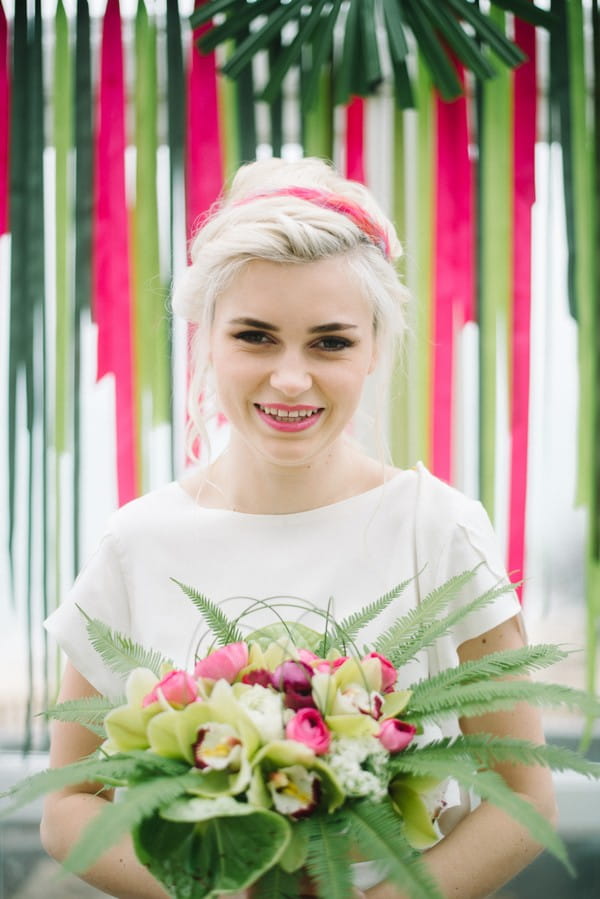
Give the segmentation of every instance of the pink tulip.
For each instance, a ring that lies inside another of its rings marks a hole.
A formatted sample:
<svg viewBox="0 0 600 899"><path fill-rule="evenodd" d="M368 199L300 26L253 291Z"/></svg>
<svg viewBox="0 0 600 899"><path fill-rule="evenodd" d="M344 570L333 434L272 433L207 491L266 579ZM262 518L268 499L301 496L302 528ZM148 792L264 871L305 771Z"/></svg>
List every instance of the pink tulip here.
<svg viewBox="0 0 600 899"><path fill-rule="evenodd" d="M330 747L331 735L319 711L313 708L303 708L298 711L286 726L286 737L304 744L318 755L326 753Z"/></svg>
<svg viewBox="0 0 600 899"><path fill-rule="evenodd" d="M317 655L311 651L302 648L298 650L298 656L300 660L306 664L310 664L320 659Z"/></svg>
<svg viewBox="0 0 600 899"><path fill-rule="evenodd" d="M313 671L310 666L301 661L287 660L277 667L272 676L272 685L278 690L284 694L284 703L286 708L297 710L303 708L316 707L312 695L312 679Z"/></svg>
<svg viewBox="0 0 600 899"><path fill-rule="evenodd" d="M322 660L315 666L317 671L321 673L331 673L333 672L351 658L347 656L343 656L332 660Z"/></svg>
<svg viewBox="0 0 600 899"><path fill-rule="evenodd" d="M397 680L397 671L393 664L384 656L376 652L370 652L364 659L375 658L380 661L381 678L382 682L380 687L382 693L392 692Z"/></svg>
<svg viewBox="0 0 600 899"><path fill-rule="evenodd" d="M196 663L194 671L195 678L201 677L216 680L223 679L230 683L234 682L241 670L247 666L249 657L247 644L243 642L229 644L215 651Z"/></svg>
<svg viewBox="0 0 600 899"><path fill-rule="evenodd" d="M264 688L272 686L272 674L268 669L260 668L258 669L254 669L243 675L241 679L242 683L250 685L259 685Z"/></svg>
<svg viewBox="0 0 600 899"><path fill-rule="evenodd" d="M416 732L416 728L414 726L394 718L388 718L382 722L377 736L386 750L393 754L404 750L411 742Z"/></svg>
<svg viewBox="0 0 600 899"><path fill-rule="evenodd" d="M142 706L145 707L155 702L159 701L159 690L170 705L180 708L184 707L193 702L198 698L198 690L196 682L187 672L179 670L174 670L165 676L142 701Z"/></svg>

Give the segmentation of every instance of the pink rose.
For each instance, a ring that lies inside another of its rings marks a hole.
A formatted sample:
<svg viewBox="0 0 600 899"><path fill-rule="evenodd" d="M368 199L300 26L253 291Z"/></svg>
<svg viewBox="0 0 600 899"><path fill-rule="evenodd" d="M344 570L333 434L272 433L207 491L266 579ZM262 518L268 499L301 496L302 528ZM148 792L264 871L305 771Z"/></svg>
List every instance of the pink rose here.
<svg viewBox="0 0 600 899"><path fill-rule="evenodd" d="M318 755L326 753L330 747L331 735L319 711L313 708L301 708L288 723L286 727L286 737L304 744Z"/></svg>
<svg viewBox="0 0 600 899"><path fill-rule="evenodd" d="M374 658L378 659L380 663L381 677L381 692L392 692L397 680L397 671L391 661L384 656L376 652L372 652L365 656L364 659Z"/></svg>
<svg viewBox="0 0 600 899"><path fill-rule="evenodd" d="M386 750L393 754L404 750L411 742L416 732L416 728L414 726L394 718L388 718L382 722L377 736L380 741Z"/></svg>
<svg viewBox="0 0 600 899"><path fill-rule="evenodd" d="M230 683L234 682L241 670L247 666L249 657L247 644L243 642L229 644L215 651L196 663L194 671L195 678L201 677L216 680L223 679Z"/></svg>
<svg viewBox="0 0 600 899"><path fill-rule="evenodd" d="M174 707L182 708L195 701L198 697L198 690L197 685L193 678L186 672L181 670L174 670L165 676L142 701L142 706L145 707L155 702L159 701L159 691L161 692L165 700Z"/></svg>

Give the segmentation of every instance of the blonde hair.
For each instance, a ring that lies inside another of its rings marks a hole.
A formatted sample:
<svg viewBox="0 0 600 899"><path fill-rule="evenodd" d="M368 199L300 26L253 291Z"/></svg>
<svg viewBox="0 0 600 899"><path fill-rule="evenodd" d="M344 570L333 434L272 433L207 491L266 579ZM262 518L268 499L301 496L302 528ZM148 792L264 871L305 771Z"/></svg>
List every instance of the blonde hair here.
<svg viewBox="0 0 600 899"><path fill-rule="evenodd" d="M255 162L241 167L236 174L229 190L212 209L193 237L190 248L190 264L175 285L172 298L173 312L197 326L192 345L193 366L188 392L188 450L200 441L208 442L206 410L214 399L209 370L209 339L217 300L243 266L255 259L288 264L299 264L344 255L373 309L373 322L378 354L378 371L384 386L389 378L396 351L406 328L404 312L407 292L398 278L394 263L403 253L395 230L367 188L362 184L344 179L330 164L312 157L291 163L277 158ZM361 226L359 218L344 211L346 204L364 214L382 237L382 242L375 242L371 233ZM314 202L302 195L313 191L340 198L340 209Z"/></svg>

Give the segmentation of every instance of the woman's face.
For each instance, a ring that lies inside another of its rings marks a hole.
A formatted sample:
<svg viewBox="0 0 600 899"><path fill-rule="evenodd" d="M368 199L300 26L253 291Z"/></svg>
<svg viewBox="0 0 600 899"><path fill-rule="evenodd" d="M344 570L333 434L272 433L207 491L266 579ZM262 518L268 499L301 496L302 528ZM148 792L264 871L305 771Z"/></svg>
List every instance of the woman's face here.
<svg viewBox="0 0 600 899"><path fill-rule="evenodd" d="M210 342L210 356L219 402L232 427L232 441L241 439L248 449L273 462L286 465L305 464L331 448L353 416L360 399L365 378L375 364L373 311L342 256L309 263L285 264L254 259L244 267L217 301Z"/></svg>

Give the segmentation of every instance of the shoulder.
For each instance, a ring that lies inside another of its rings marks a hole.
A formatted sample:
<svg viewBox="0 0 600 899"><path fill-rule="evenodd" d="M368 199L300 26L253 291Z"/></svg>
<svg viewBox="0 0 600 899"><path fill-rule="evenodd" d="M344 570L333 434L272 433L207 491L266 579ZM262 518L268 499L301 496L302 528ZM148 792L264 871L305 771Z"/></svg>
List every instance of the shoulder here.
<svg viewBox="0 0 600 899"><path fill-rule="evenodd" d="M481 502L466 495L456 488L432 474L423 463L418 462L414 469L417 480L417 513L422 524L449 535L458 527L474 529L483 528L487 530L490 525L488 516Z"/></svg>
<svg viewBox="0 0 600 899"><path fill-rule="evenodd" d="M125 542L132 537L138 538L146 534L150 535L159 532L164 534L167 529L177 526L177 522L182 522L192 503L177 481L173 481L143 495L127 503L114 512L110 517L107 524L107 532L118 542Z"/></svg>

